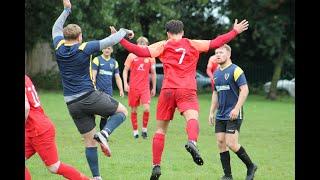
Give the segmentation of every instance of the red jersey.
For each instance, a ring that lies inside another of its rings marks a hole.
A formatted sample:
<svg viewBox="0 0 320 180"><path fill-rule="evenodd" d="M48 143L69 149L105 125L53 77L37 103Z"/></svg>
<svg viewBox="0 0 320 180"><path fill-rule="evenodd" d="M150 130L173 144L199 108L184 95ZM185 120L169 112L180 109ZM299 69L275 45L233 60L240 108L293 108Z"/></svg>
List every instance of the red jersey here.
<svg viewBox="0 0 320 180"><path fill-rule="evenodd" d="M148 46L148 48L152 57L158 57L163 64L164 72L164 77L162 85L162 88L174 88L197 89L196 78L196 69L199 56L200 52L205 52L209 50L210 40L192 40L185 38L181 38L183 39L175 40L171 39L167 41L161 41L152 45Z"/></svg>
<svg viewBox="0 0 320 180"><path fill-rule="evenodd" d="M53 125L49 118L46 116L41 106L40 101L34 86L32 82L29 77L25 74L25 91L26 97L28 100L30 106L30 110L27 119L25 126L25 130L26 134L28 137L32 137L37 136L47 131Z"/></svg>
<svg viewBox="0 0 320 180"><path fill-rule="evenodd" d="M215 61L215 57L213 56L212 55L209 59L207 66L207 73L210 78L210 76L213 77L213 74L216 69L217 69L218 65Z"/></svg>
<svg viewBox="0 0 320 180"><path fill-rule="evenodd" d="M130 76L129 83L130 89L143 90L148 89L149 91L150 87L149 82L150 81L149 76L150 70L153 64L154 66L155 62L155 58L148 58L138 57L135 55L136 54L130 53L127 58L125 62L125 66L130 68Z"/></svg>

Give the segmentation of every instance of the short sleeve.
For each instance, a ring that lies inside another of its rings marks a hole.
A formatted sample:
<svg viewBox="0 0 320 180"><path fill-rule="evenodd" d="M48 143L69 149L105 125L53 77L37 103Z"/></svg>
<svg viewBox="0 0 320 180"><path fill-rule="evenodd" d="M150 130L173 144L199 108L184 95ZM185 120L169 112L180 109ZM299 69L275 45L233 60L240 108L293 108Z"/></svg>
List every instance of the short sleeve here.
<svg viewBox="0 0 320 180"><path fill-rule="evenodd" d="M64 37L62 36L57 36L53 39L53 43L54 49L58 49L64 42Z"/></svg>
<svg viewBox="0 0 320 180"><path fill-rule="evenodd" d="M119 66L117 61L115 61L115 68L114 72L115 74L119 74Z"/></svg>
<svg viewBox="0 0 320 180"><path fill-rule="evenodd" d="M130 53L127 57L125 61L125 64L124 65L129 68L130 68L132 62L134 58L135 57L137 57L132 53Z"/></svg>
<svg viewBox="0 0 320 180"><path fill-rule="evenodd" d="M200 52L207 52L209 49L210 44L210 40L190 40L191 45L195 48Z"/></svg>
<svg viewBox="0 0 320 180"><path fill-rule="evenodd" d="M99 41L95 40L96 41L91 41L83 43L79 46L79 49L86 53L86 54L90 55L96 52L99 52L100 50L100 46Z"/></svg>
<svg viewBox="0 0 320 180"><path fill-rule="evenodd" d="M234 71L234 80L238 86L239 87L242 85L247 84L246 78L243 71L240 67L236 67Z"/></svg>
<svg viewBox="0 0 320 180"><path fill-rule="evenodd" d="M97 57L96 56L93 60L92 65L92 69L94 70L98 70L99 68L99 61Z"/></svg>
<svg viewBox="0 0 320 180"><path fill-rule="evenodd" d="M164 46L166 41L164 40L162 41L160 41L155 43L148 46L148 49L151 55L151 57L155 58L156 57L160 56L163 52L164 50Z"/></svg>

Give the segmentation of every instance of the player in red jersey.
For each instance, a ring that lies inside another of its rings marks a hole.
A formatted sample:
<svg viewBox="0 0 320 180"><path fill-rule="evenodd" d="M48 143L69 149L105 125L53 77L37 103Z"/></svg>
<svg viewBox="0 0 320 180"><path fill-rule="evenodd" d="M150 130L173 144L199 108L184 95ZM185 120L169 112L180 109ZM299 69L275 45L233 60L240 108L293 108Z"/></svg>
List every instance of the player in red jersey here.
<svg viewBox="0 0 320 180"><path fill-rule="evenodd" d="M209 58L206 70L207 75L209 76L211 80L212 90L214 90L214 85L213 74L217 68L218 67L218 63L216 62L216 58L214 54L213 56L212 56Z"/></svg>
<svg viewBox="0 0 320 180"><path fill-rule="evenodd" d="M40 157L47 167L50 172L55 174L59 174L68 179L75 180L89 180L89 178L84 175L76 169L69 165L59 161L57 149L55 142L55 128L52 122L46 115L43 110L41 106L40 101L34 86L32 82L29 77L25 74L25 158L28 159L37 152ZM31 176L27 168L25 168L25 176L26 180L31 180Z"/></svg>
<svg viewBox="0 0 320 180"><path fill-rule="evenodd" d="M196 68L200 52L206 52L210 49L214 49L219 47L236 37L236 35L248 29L248 21L244 20L239 23L236 19L232 30L225 34L221 35L214 39L210 40L191 40L187 38L183 38L184 33L183 28L183 23L178 20L171 20L165 24L168 40L161 41L144 48L131 43L124 39L119 42L124 48L140 57L158 57L163 64L164 70L164 78L157 106L157 129L153 139L152 151L153 153L153 167L150 179L157 179L161 176L160 163L165 141L165 136L170 120L172 121L176 106L186 121L186 131L188 135L188 141L185 146L186 150L190 153L194 161L198 165L203 165L203 161L196 145L198 139L199 129L198 114L199 108L196 90ZM112 29L113 33L117 30Z"/></svg>
<svg viewBox="0 0 320 180"><path fill-rule="evenodd" d="M139 138L137 119L137 109L141 102L143 106L143 119L142 132L141 136L145 139L147 138L147 127L149 119L150 104L151 96L155 96L156 84L156 73L154 65L155 63L155 58L148 58L138 57L131 52L126 59L124 68L123 72L124 88L128 93L128 103L131 108L131 119L133 130L133 135L135 138ZM142 47L146 47L149 43L147 38L143 37L139 37L137 40L137 44ZM152 88L150 93L149 77L149 73L151 73ZM130 73L129 86L127 80L129 69Z"/></svg>

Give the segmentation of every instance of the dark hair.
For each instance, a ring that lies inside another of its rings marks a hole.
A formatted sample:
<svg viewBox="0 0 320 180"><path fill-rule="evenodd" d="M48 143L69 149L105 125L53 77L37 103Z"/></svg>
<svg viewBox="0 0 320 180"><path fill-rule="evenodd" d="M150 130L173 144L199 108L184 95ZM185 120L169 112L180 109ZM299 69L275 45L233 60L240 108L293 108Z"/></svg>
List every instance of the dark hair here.
<svg viewBox="0 0 320 180"><path fill-rule="evenodd" d="M183 28L184 26L182 21L178 20L171 20L167 22L165 26L166 32L169 32L174 34L178 34L182 32L183 32Z"/></svg>

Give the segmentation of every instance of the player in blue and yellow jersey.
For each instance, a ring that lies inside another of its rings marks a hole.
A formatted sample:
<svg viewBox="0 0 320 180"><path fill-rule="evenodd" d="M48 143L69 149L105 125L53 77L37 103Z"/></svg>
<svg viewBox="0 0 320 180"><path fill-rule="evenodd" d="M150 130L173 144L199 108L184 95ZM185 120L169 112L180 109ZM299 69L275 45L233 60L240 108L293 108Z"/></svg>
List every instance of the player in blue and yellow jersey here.
<svg viewBox="0 0 320 180"><path fill-rule="evenodd" d="M97 90L103 91L111 96L113 96L113 88L112 79L114 75L116 82L120 95L122 98L124 95L122 80L120 76L118 63L115 59L111 57L111 55L113 51L113 47L111 46L102 50L103 54L99 56L94 58L92 64L91 69L92 67L92 79L94 83L96 86ZM100 126L100 131L104 127L107 122L107 118L101 117Z"/></svg>
<svg viewBox="0 0 320 180"><path fill-rule="evenodd" d="M95 179L101 179L98 166L97 143L99 143L106 156L111 156L111 152L108 143L107 143L109 135L125 120L128 112L124 105L123 105L104 92L95 90L94 86L90 77L90 56L94 53L98 52L105 48L113 45L119 42L125 36L131 38L134 36L133 31L121 28L118 32L107 37L101 40L96 40L82 43L82 32L80 27L76 24L69 24L65 27L63 27L65 21L71 12L71 4L69 0L63 0L64 10L55 22L52 29L53 44L55 49L55 54L59 69L62 81L64 99L67 105L70 114L78 130L84 139L86 157L92 174ZM95 114L105 117L110 116L106 125L101 132L96 133L95 126Z"/></svg>
<svg viewBox="0 0 320 180"><path fill-rule="evenodd" d="M213 77L214 79L214 90L212 95L212 99L209 118L209 124L215 125L215 132L218 146L220 153L220 159L223 167L224 175L221 179L224 180L232 180L231 166L230 163L230 155L228 149L231 149L243 162L247 168L247 175L246 180L253 180L256 169L257 171L257 166L252 161L241 144L240 146L238 139L241 125L243 118L243 111L242 107L249 93L247 82L243 70L238 66L232 63L230 58L231 56L231 48L226 44L215 50L215 55L217 63L220 65L214 73ZM218 108L215 120L214 119L214 113Z"/></svg>

